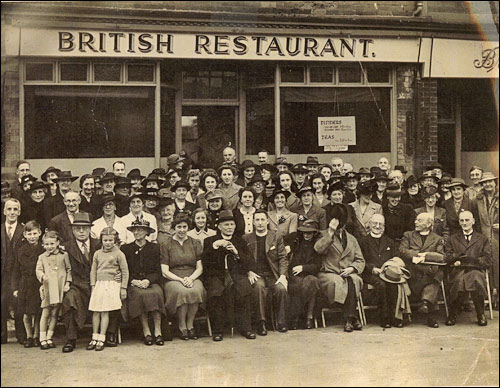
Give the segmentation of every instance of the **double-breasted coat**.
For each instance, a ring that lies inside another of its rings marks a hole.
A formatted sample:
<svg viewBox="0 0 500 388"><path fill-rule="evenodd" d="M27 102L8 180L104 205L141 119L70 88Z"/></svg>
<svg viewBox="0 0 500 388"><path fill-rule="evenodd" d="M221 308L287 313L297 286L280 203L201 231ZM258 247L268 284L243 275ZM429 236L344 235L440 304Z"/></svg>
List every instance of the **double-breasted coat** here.
<svg viewBox="0 0 500 388"><path fill-rule="evenodd" d="M362 275L363 280L369 284L376 285L380 280L379 276L372 273L374 268L381 268L384 263L390 259L399 255L398 244L391 238L384 234L379 239L375 238L370 235L365 236L359 239L359 244L365 260L366 265Z"/></svg>
<svg viewBox="0 0 500 388"><path fill-rule="evenodd" d="M488 239L480 233L474 231L469 242L462 232L452 235L445 246L446 258L447 263L451 264L457 261L461 261L461 266L453 267L450 272L449 283L450 287L449 292L450 301L454 301L457 297L459 292L478 292L480 295L487 296L487 289L484 270L488 268L491 264L491 249Z"/></svg>
<svg viewBox="0 0 500 388"><path fill-rule="evenodd" d="M51 231L56 231L59 235L60 241L67 241L73 238L73 233L70 220L66 210L51 219L48 224L48 229Z"/></svg>

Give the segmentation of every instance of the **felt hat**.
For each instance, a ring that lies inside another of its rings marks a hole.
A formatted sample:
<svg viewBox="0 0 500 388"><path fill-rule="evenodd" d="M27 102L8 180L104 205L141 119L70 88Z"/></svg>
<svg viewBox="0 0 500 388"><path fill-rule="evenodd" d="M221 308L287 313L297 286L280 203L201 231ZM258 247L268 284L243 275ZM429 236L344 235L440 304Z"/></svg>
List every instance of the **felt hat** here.
<svg viewBox="0 0 500 388"><path fill-rule="evenodd" d="M317 221L313 220L305 220L302 224L302 225L298 227L298 231L305 232L318 232L319 230L319 225Z"/></svg>
<svg viewBox="0 0 500 388"><path fill-rule="evenodd" d="M253 185L255 183L260 182L265 183L265 181L260 173L255 173L257 174L254 174L249 183L249 185Z"/></svg>
<svg viewBox="0 0 500 388"><path fill-rule="evenodd" d="M108 202L112 202L116 203L116 198L113 194L109 193L110 194L105 194L99 197L99 202L100 206L104 206L104 204Z"/></svg>
<svg viewBox="0 0 500 388"><path fill-rule="evenodd" d="M422 181L427 178L431 178L435 180L436 184L439 180L439 178L433 174L432 170L427 170L419 177L418 181Z"/></svg>
<svg viewBox="0 0 500 388"><path fill-rule="evenodd" d="M169 165L173 165L181 161L185 160L186 159L182 157L178 154L172 154L167 157L167 164Z"/></svg>
<svg viewBox="0 0 500 388"><path fill-rule="evenodd" d="M74 214L73 224L72 222L70 226L92 226L93 224L90 219L90 217L89 213L83 212L79 212Z"/></svg>
<svg viewBox="0 0 500 388"><path fill-rule="evenodd" d="M358 172L358 176L364 175L371 176L372 174L369 169L365 167L361 167Z"/></svg>
<svg viewBox="0 0 500 388"><path fill-rule="evenodd" d="M481 183L492 180L496 180L499 178L496 176L491 172L484 172L481 179L480 178L479 183Z"/></svg>
<svg viewBox="0 0 500 388"><path fill-rule="evenodd" d="M389 183L386 189L385 193L387 197L400 197L402 194L401 188L399 184L394 182L395 183Z"/></svg>
<svg viewBox="0 0 500 388"><path fill-rule="evenodd" d="M102 177L98 178L98 182L102 184L103 182L110 181L114 181L116 180L116 176L112 172L108 172L101 176Z"/></svg>
<svg viewBox="0 0 500 388"><path fill-rule="evenodd" d="M149 174L141 183L142 186L145 187L146 187L148 182L153 181L157 182L158 184L160 181L158 175L154 174Z"/></svg>
<svg viewBox="0 0 500 388"><path fill-rule="evenodd" d="M299 198L302 197L303 194L307 192L310 192L314 194L314 189L310 186L305 186L301 188L298 193Z"/></svg>
<svg viewBox="0 0 500 388"><path fill-rule="evenodd" d="M394 168L394 170L396 170L400 171L404 174L406 174L408 172L404 166L400 165L396 165Z"/></svg>
<svg viewBox="0 0 500 388"><path fill-rule="evenodd" d="M380 172L379 172L375 175L374 180L377 181L384 180L388 182L392 180L388 177L388 176L386 172L382 171Z"/></svg>
<svg viewBox="0 0 500 388"><path fill-rule="evenodd" d="M370 195L372 194L374 190L373 181L369 180L371 181L367 181L359 183L357 187L358 194L363 194Z"/></svg>
<svg viewBox="0 0 500 388"><path fill-rule="evenodd" d="M452 178L451 182L448 185L448 186L450 189L455 186L462 186L464 189L468 187L463 179L459 178Z"/></svg>
<svg viewBox="0 0 500 388"><path fill-rule="evenodd" d="M123 186L131 188L131 182L129 178L125 177L117 176L115 180L115 190L117 187L121 187Z"/></svg>
<svg viewBox="0 0 500 388"><path fill-rule="evenodd" d="M145 178L145 176L142 176L139 168L134 168L127 174L127 178L132 179L141 179L141 180Z"/></svg>
<svg viewBox="0 0 500 388"><path fill-rule="evenodd" d="M381 269L382 271L379 275L380 278L385 281L391 283L403 283L409 279L411 275L408 269L406 269L403 260L398 257L394 257L387 261L382 265Z"/></svg>
<svg viewBox="0 0 500 388"><path fill-rule="evenodd" d="M40 189L48 189L50 186L50 184L48 184L42 181L38 181L33 182L30 187L26 192L31 192Z"/></svg>
<svg viewBox="0 0 500 388"><path fill-rule="evenodd" d="M185 180L179 180L172 186L171 190L174 194L178 188L183 187L187 190L189 191L191 187L190 187L189 183Z"/></svg>
<svg viewBox="0 0 500 388"><path fill-rule="evenodd" d="M444 173L441 178L438 182L440 184L447 184L451 182L452 178L450 174Z"/></svg>
<svg viewBox="0 0 500 388"><path fill-rule="evenodd" d="M345 182L350 179L354 179L359 180L359 176L358 173L351 171L353 172L347 172L343 177L344 182Z"/></svg>
<svg viewBox="0 0 500 388"><path fill-rule="evenodd" d="M291 171L296 174L301 174L299 173L306 174L310 171L305 167L305 165L301 163L294 165Z"/></svg>
<svg viewBox="0 0 500 388"><path fill-rule="evenodd" d="M311 156L307 156L306 163L306 165L319 165L318 158L319 157Z"/></svg>
<svg viewBox="0 0 500 388"><path fill-rule="evenodd" d="M158 190L154 188L145 188L143 191L142 196L143 200L155 200L159 201L158 192Z"/></svg>
<svg viewBox="0 0 500 388"><path fill-rule="evenodd" d="M219 212L218 222L220 223L226 221L233 221L235 220L233 214L234 213L230 210L223 210Z"/></svg>
<svg viewBox="0 0 500 388"><path fill-rule="evenodd" d="M106 171L105 168L99 167L98 168L94 168L91 174L93 176L96 178L98 178L105 174Z"/></svg>
<svg viewBox="0 0 500 388"><path fill-rule="evenodd" d="M248 160L248 159L242 162L240 166L240 169L242 172L248 168L250 168L252 167L257 169L259 166L255 164L252 160Z"/></svg>
<svg viewBox="0 0 500 388"><path fill-rule="evenodd" d="M328 197L330 197L333 191L339 191L343 192L344 190L344 184L340 181L330 185L328 188L327 193Z"/></svg>
<svg viewBox="0 0 500 388"><path fill-rule="evenodd" d="M409 187L410 187L418 183L414 176L412 175L410 175L406 181L406 186Z"/></svg>
<svg viewBox="0 0 500 388"><path fill-rule="evenodd" d="M71 171L61 171L58 175L58 177L54 179L54 182L58 182L61 180L70 180L73 182L79 178L79 176L72 176L72 175Z"/></svg>
<svg viewBox="0 0 500 388"><path fill-rule="evenodd" d="M223 199L224 197L222 190L218 189L216 189L212 192L207 193L205 197L206 201L209 201L217 199Z"/></svg>
<svg viewBox="0 0 500 388"><path fill-rule="evenodd" d="M26 176L21 177L20 181L19 186L23 186L25 184L29 182L33 183L38 180L37 178L30 174L28 175L24 175Z"/></svg>
<svg viewBox="0 0 500 388"><path fill-rule="evenodd" d="M61 170L55 167L51 166L49 166L41 176L41 178L43 181L47 181L47 175L52 172L56 173L58 175L61 171Z"/></svg>
<svg viewBox="0 0 500 388"><path fill-rule="evenodd" d="M160 177L165 176L167 172L166 171L164 168L156 168L152 170L151 174L154 174Z"/></svg>
<svg viewBox="0 0 500 388"><path fill-rule="evenodd" d="M155 232L155 228L154 230L150 225L149 221L148 221L144 219L140 220L141 219L137 219L133 221L129 227L128 225L127 229L130 231L136 230L134 229L140 228L145 229L148 233L148 235Z"/></svg>
<svg viewBox="0 0 500 388"><path fill-rule="evenodd" d="M290 192L281 188L279 188L274 190L270 198L271 201L274 201L274 198L279 194L283 194L287 200L290 195Z"/></svg>
<svg viewBox="0 0 500 388"><path fill-rule="evenodd" d="M424 187L421 191L421 195L423 199L425 199L430 197L433 195L438 193L438 189L434 186L426 186L428 187Z"/></svg>

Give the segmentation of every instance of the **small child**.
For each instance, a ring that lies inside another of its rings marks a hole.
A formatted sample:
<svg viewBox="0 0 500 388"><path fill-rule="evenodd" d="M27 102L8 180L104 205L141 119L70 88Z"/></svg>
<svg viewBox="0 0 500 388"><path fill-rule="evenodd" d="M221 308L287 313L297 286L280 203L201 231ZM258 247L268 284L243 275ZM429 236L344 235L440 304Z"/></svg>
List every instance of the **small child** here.
<svg viewBox="0 0 500 388"><path fill-rule="evenodd" d="M40 292L42 313L40 321L40 346L43 351L50 348L56 348L52 338L57 321L58 313L60 309L65 291L69 291L72 280L70 261L67 253L60 250L59 244L60 242L58 233L54 231L47 231L42 238L43 245L45 252L39 256L36 267L36 276L41 283Z"/></svg>
<svg viewBox="0 0 500 388"><path fill-rule="evenodd" d="M18 250L15 260L12 281L13 294L17 301L19 310L24 314L23 317L24 326L26 331L27 339L24 345L25 348L40 347L39 335L40 311L41 300L39 291L40 285L36 275L36 267L39 256L45 251L39 240L41 233L41 227L39 223L35 221L30 221L25 224L23 234L26 241Z"/></svg>
<svg viewBox="0 0 500 388"><path fill-rule="evenodd" d="M122 300L126 299L129 273L126 258L124 254L119 248L120 243L117 231L110 227L106 227L101 232L100 237L102 245L101 249L95 252L93 259L90 276L90 281L92 292L89 304L89 310L93 312L93 330L92 339L87 346L87 350L103 351L104 347L104 343L109 322L109 311L120 310L122 305ZM114 277L121 271L121 283L114 280Z"/></svg>

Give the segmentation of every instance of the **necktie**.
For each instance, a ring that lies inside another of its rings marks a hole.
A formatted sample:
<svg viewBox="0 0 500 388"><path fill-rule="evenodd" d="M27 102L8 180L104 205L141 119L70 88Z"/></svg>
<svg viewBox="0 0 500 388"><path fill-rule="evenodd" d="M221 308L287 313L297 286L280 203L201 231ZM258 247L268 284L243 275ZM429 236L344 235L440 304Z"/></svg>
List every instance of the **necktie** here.
<svg viewBox="0 0 500 388"><path fill-rule="evenodd" d="M13 233L13 227L9 225L8 227L7 225L7 233L10 241L12 239Z"/></svg>
<svg viewBox="0 0 500 388"><path fill-rule="evenodd" d="M87 248L87 246L84 242L83 244L82 242L83 254L85 257L88 262L89 260L89 252Z"/></svg>

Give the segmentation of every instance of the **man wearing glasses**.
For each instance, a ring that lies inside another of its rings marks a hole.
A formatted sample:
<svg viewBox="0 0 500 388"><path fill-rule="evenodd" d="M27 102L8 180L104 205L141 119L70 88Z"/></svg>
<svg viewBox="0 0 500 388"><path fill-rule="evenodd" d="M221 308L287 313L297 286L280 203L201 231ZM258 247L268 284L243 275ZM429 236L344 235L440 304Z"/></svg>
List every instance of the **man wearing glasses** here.
<svg viewBox="0 0 500 388"><path fill-rule="evenodd" d="M67 241L71 239L73 235L71 224L73 223L75 214L79 212L79 207L81 200L80 194L76 192L72 191L67 191L64 196L64 204L66 208L65 211L59 214L51 219L48 225L49 230L57 231L59 233L61 241Z"/></svg>

